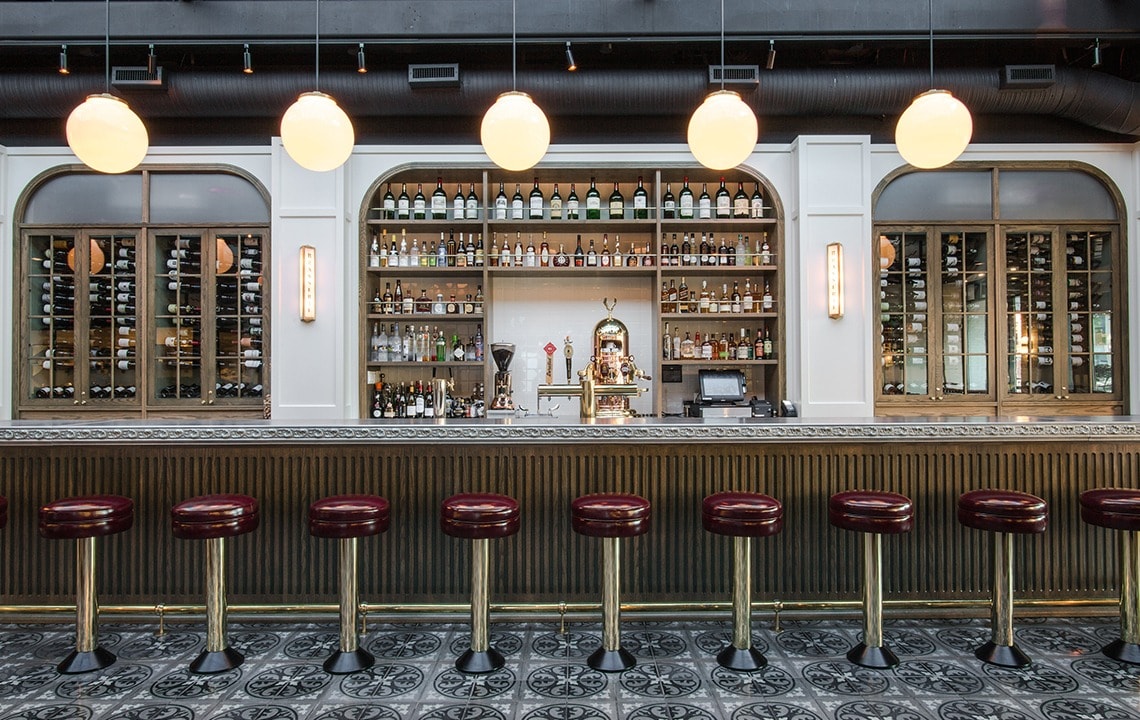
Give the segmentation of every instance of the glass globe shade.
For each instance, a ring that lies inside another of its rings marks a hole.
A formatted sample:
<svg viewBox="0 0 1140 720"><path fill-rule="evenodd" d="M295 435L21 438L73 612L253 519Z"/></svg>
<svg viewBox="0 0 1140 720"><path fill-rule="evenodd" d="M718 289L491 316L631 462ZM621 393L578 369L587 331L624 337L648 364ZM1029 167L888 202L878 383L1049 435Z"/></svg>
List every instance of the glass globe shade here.
<svg viewBox="0 0 1140 720"><path fill-rule="evenodd" d="M92 275L97 274L105 267L105 255L95 238L91 238L89 246L89 262L90 272ZM76 268L76 248L73 246L68 252L66 258L66 262L69 268L74 272Z"/></svg>
<svg viewBox="0 0 1140 720"><path fill-rule="evenodd" d="M281 121L281 133L282 143L289 156L301 167L317 172L332 171L345 163L353 149L355 138L352 122L331 96L318 92L308 92L300 95L296 102L286 110Z"/></svg>
<svg viewBox="0 0 1140 720"><path fill-rule="evenodd" d="M528 169L537 164L547 152L550 142L550 127L546 116L526 93L513 91L502 93L484 115L481 126L481 142L486 153L497 166L510 171L520 171Z"/></svg>
<svg viewBox="0 0 1140 720"><path fill-rule="evenodd" d="M229 272L234 263L234 254L227 241L220 237L216 239L216 249L217 253L215 262L216 272L222 274Z"/></svg>
<svg viewBox="0 0 1140 720"><path fill-rule="evenodd" d="M758 124L755 114L736 92L721 90L709 94L701 106L696 109L690 119L687 133L690 150L699 162L706 167L718 170L730 169L742 163L753 151L758 139Z"/></svg>
<svg viewBox="0 0 1140 720"><path fill-rule="evenodd" d="M907 162L916 167L927 169L942 167L957 159L969 143L972 135L972 117L965 105L946 90L930 90L917 96L900 117L896 129L895 139L898 151Z"/></svg>
<svg viewBox="0 0 1140 720"><path fill-rule="evenodd" d="M92 94L71 112L66 123L66 135L68 144L77 157L86 165L96 171L112 174L122 173L133 169L142 161L148 151L149 139L146 128L140 119L123 100L109 94Z"/></svg>

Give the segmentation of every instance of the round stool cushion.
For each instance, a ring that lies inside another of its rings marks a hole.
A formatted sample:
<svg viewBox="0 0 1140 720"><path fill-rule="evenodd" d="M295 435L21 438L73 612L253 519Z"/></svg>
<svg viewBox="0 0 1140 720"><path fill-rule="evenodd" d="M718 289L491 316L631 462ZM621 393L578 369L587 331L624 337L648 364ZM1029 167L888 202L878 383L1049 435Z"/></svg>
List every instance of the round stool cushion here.
<svg viewBox="0 0 1140 720"><path fill-rule="evenodd" d="M986 489L967 492L960 496L958 502L958 518L960 523L973 528L993 532L1018 533L1040 533L1046 531L1048 516L1048 507L1044 500L1034 495L1016 491Z"/></svg>
<svg viewBox="0 0 1140 720"><path fill-rule="evenodd" d="M1117 488L1100 488L1086 491L1080 494L1081 517L1087 523L1117 530L1130 531L1140 531L1140 490Z"/></svg>
<svg viewBox="0 0 1140 720"><path fill-rule="evenodd" d="M488 493L462 493L450 497L442 502L440 520L441 529L445 534L455 537L469 539L488 539L505 537L517 533L520 527L520 509L516 500L508 496Z"/></svg>
<svg viewBox="0 0 1140 720"><path fill-rule="evenodd" d="M6 526L8 519L8 502L6 497L0 496L0 529Z"/></svg>
<svg viewBox="0 0 1140 720"><path fill-rule="evenodd" d="M640 496L629 494L590 494L574 499L571 508L573 530L582 535L598 537L631 537L649 532L650 503Z"/></svg>
<svg viewBox="0 0 1140 720"><path fill-rule="evenodd" d="M183 501L174 506L172 510L172 527L175 537L186 539L209 539L231 537L251 532L259 526L259 505L255 498L240 494L214 494L194 497Z"/></svg>
<svg viewBox="0 0 1140 720"><path fill-rule="evenodd" d="M748 492L722 492L705 497L702 504L702 523L706 531L722 535L742 537L757 537L775 535L783 529L783 508L779 501L764 494Z"/></svg>
<svg viewBox="0 0 1140 720"><path fill-rule="evenodd" d="M309 510L309 531L312 536L331 538L357 538L375 535L387 531L389 527L389 502L381 496L358 494L350 494L323 498L312 503Z"/></svg>
<svg viewBox="0 0 1140 720"><path fill-rule="evenodd" d="M43 537L51 539L78 539L104 536L122 532L133 526L133 502L130 498L114 495L95 495L60 499L41 507L39 511L39 532Z"/></svg>
<svg viewBox="0 0 1140 720"><path fill-rule="evenodd" d="M913 508L911 500L906 496L892 492L861 490L854 490L834 494L830 497L828 505L830 523L835 527L857 532L881 534L897 534L910 532L913 526Z"/></svg>

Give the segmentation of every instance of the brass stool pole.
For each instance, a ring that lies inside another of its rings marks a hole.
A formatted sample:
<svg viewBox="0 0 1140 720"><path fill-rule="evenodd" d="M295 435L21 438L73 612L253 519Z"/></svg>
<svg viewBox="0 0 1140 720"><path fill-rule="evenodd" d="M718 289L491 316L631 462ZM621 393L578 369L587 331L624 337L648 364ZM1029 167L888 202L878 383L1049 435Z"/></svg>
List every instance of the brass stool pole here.
<svg viewBox="0 0 1140 720"><path fill-rule="evenodd" d="M733 591L733 647L743 651L751 648L751 541L750 537L736 536L734 540Z"/></svg>
<svg viewBox="0 0 1140 720"><path fill-rule="evenodd" d="M226 628L225 547L225 538L211 538L206 540L206 619L207 623L206 652L219 652L227 649Z"/></svg>
<svg viewBox="0 0 1140 720"><path fill-rule="evenodd" d="M97 642L97 606L95 582L96 558L96 537L88 537L76 539L76 582L77 586L76 611L76 651L80 653L88 653L95 650Z"/></svg>
<svg viewBox="0 0 1140 720"><path fill-rule="evenodd" d="M358 597L357 553L358 543L357 538L340 538L339 549L340 626L340 651L348 653L355 652L358 648L358 641L356 632Z"/></svg>
<svg viewBox="0 0 1140 720"><path fill-rule="evenodd" d="M1121 587L1120 606L1121 640L1128 644L1140 644L1140 532L1134 531L1120 532Z"/></svg>
<svg viewBox="0 0 1140 720"><path fill-rule="evenodd" d="M487 652L489 645L489 540L485 538L472 539L471 581L471 650L477 653Z"/></svg>
<svg viewBox="0 0 1140 720"><path fill-rule="evenodd" d="M603 540L602 595L603 632L603 649L607 651L617 651L621 648L620 635L620 553L619 538L606 536Z"/></svg>
<svg viewBox="0 0 1140 720"><path fill-rule="evenodd" d="M881 572L882 556L882 539L879 533L864 533L863 542L863 597L864 643L867 647L883 647L882 594L882 576Z"/></svg>
<svg viewBox="0 0 1140 720"><path fill-rule="evenodd" d="M1013 630L1013 579L1012 534L998 532L994 534L993 549L993 596L991 612L991 640L995 645L1010 646L1014 645Z"/></svg>

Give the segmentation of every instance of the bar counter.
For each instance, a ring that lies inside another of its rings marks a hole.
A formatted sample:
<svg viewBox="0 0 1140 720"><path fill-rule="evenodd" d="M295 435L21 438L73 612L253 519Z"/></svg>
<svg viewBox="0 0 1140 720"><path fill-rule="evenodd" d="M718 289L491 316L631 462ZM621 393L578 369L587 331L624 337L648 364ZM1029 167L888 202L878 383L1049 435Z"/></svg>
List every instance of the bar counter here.
<svg viewBox="0 0 1140 720"><path fill-rule="evenodd" d="M837 491L862 488L902 492L915 502L915 528L883 543L886 599L929 603L931 614L961 602L981 607L989 592L989 537L958 525L955 500L964 491L985 487L1014 489L1041 495L1051 506L1047 532L1015 539L1017 597L1059 609L1074 601L1111 601L1118 579L1116 539L1111 532L1081 523L1078 493L1097 486L1140 487L1140 417L1089 418L704 420L675 418L584 421L529 417L479 420L347 422L223 421L69 421L0 423L0 492L10 498L10 526L1 532L0 592L8 605L66 605L72 596L72 547L37 536L37 508L56 498L92 493L125 494L136 501L135 527L101 542L99 596L107 606L201 603L201 549L170 534L170 507L187 496L238 491L260 499L262 526L230 543L231 601L241 604L329 604L336 599L336 548L306 532L307 505L327 495L363 492L383 495L391 501L391 530L361 543L361 595L370 605L416 609L465 601L469 567L463 546L439 530L439 503L458 491L511 494L522 506L522 531L492 547L492 602L524 607L597 602L600 585L598 544L571 531L568 506L575 497L590 492L635 492L652 502L651 532L624 542L623 601L680 608L727 602L731 578L731 542L700 527L702 497L721 490L751 490L775 496L786 506L784 532L755 542L755 600L810 605L859 600L859 538L827 524L827 498Z"/></svg>

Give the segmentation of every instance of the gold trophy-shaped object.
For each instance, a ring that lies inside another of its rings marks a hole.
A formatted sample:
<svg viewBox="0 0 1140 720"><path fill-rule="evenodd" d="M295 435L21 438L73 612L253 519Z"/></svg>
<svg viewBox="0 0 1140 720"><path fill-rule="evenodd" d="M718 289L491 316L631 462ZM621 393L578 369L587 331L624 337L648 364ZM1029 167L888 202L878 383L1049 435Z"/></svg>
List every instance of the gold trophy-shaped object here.
<svg viewBox="0 0 1140 720"><path fill-rule="evenodd" d="M508 369L515 353L515 345L511 343L492 343L491 348L491 353L497 368L494 379L495 387L495 397L490 407L494 410L514 410L511 375Z"/></svg>

